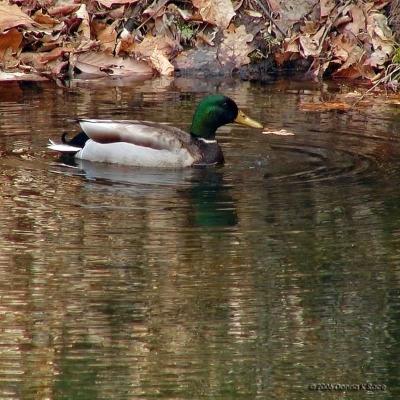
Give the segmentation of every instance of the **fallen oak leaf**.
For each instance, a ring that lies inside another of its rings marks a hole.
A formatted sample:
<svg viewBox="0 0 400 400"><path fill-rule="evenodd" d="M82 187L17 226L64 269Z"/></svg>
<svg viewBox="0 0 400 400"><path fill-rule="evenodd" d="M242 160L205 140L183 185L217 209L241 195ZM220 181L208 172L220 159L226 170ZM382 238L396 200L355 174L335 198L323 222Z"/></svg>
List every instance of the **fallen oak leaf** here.
<svg viewBox="0 0 400 400"><path fill-rule="evenodd" d="M162 75L171 75L174 70L174 66L170 63L169 58L176 50L178 48L178 44L168 36L164 35L153 36L148 34L140 44L133 43L131 50L136 56L149 61L156 70Z"/></svg>
<svg viewBox="0 0 400 400"><path fill-rule="evenodd" d="M228 29L224 31L224 38L218 50L218 59L223 66L230 65L234 68L238 68L246 64L250 64L250 59L247 55L254 50L254 46L248 43L253 40L253 35L246 32L245 26L243 25L236 27L232 24Z"/></svg>
<svg viewBox="0 0 400 400"><path fill-rule="evenodd" d="M66 47L57 47L48 52L38 53L37 52L39 62L44 64L58 59L61 56L66 53L72 52L72 48Z"/></svg>
<svg viewBox="0 0 400 400"><path fill-rule="evenodd" d="M199 12L204 21L215 25L220 28L225 29L229 26L231 20L236 14L233 7L231 0L192 0L193 6L200 10Z"/></svg>

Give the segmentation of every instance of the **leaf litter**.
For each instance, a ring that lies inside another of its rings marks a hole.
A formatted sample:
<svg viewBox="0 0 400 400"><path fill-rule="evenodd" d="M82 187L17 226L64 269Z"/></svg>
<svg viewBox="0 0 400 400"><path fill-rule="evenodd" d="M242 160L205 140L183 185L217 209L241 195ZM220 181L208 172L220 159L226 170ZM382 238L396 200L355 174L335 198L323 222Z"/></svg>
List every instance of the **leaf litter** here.
<svg viewBox="0 0 400 400"><path fill-rule="evenodd" d="M252 62L252 55L261 54L264 58L273 57L277 65L284 68L291 63L306 60L309 66L306 75L314 80L328 74L337 79L362 79L373 83L385 76L385 69L391 62L395 49L394 37L383 9L391 2L387 0L349 0L345 1L325 0L189 0L185 1L169 0L140 1L136 0L93 0L66 2L59 0L0 0L0 72L0 79L13 79L22 79L23 74L40 79L72 78L81 73L94 76L169 75L174 73L175 59L193 49L210 53L217 61L222 69L234 70ZM265 55L259 48L260 40L268 51Z"/></svg>

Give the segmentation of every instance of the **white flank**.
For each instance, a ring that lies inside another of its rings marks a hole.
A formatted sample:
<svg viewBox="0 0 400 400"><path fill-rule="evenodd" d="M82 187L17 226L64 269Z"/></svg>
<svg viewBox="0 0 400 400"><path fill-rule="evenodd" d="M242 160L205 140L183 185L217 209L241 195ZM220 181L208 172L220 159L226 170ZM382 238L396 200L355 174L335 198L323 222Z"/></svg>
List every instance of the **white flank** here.
<svg viewBox="0 0 400 400"><path fill-rule="evenodd" d="M156 150L151 148L139 146L130 143L122 142L104 144L96 142L92 140L88 140L82 150L76 154L76 158L85 160L126 165L145 167L154 167L167 168L186 167L191 166L195 161L192 155L185 149L178 149L174 152L166 150Z"/></svg>
<svg viewBox="0 0 400 400"><path fill-rule="evenodd" d="M66 144L58 144L54 142L51 140L49 140L49 144L47 146L48 149L60 152L67 153L75 153L81 150L82 150L82 148L73 146Z"/></svg>

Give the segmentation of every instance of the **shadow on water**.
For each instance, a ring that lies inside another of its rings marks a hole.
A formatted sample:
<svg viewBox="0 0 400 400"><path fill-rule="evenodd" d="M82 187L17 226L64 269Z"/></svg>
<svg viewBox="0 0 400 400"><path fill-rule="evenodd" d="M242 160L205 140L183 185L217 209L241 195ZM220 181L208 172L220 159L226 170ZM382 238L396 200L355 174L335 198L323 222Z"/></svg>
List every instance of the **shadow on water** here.
<svg viewBox="0 0 400 400"><path fill-rule="evenodd" d="M399 395L400 182L398 110L380 98L345 113L334 111L303 112L298 104L332 100L353 90L340 85L282 81L266 86L230 81L192 80L181 78L126 83L121 81L75 82L68 88L43 85L0 84L0 397L11 399L128 399L173 398L267 399L353 398L397 399ZM295 136L277 137L233 125L222 128L218 135L227 163L221 168L163 171L81 162L65 165L44 149L48 139L76 129L69 119L79 117L157 120L187 129L196 102L206 92L220 91L232 97L255 118L264 122L272 130L286 129ZM386 391L310 391L312 383L368 384L387 384Z"/></svg>

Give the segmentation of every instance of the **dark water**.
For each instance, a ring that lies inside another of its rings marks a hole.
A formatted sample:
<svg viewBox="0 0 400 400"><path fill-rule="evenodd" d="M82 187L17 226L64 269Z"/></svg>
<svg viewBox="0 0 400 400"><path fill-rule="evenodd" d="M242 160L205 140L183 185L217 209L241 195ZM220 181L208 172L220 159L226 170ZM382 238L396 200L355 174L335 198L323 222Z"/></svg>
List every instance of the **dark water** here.
<svg viewBox="0 0 400 400"><path fill-rule="evenodd" d="M6 399L349 399L400 399L400 123L398 106L386 104L382 96L352 111L299 112L299 103L333 99L351 89L340 86L285 82L264 86L235 82L215 82L163 79L137 83L78 83L69 88L11 83L0 84L0 399ZM214 90L232 96L248 113L273 129L286 129L296 136L268 136L255 130L232 126L222 128L219 135L227 161L225 167L214 169L174 171L147 170L85 163L73 168L60 165L56 157L44 149L48 138L75 129L70 117L136 118L167 122L186 129L197 99ZM309 384L386 384L386 391L311 391Z"/></svg>

